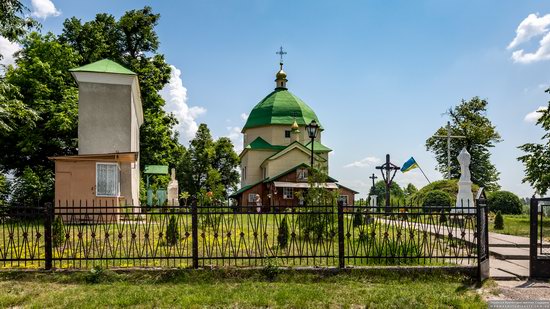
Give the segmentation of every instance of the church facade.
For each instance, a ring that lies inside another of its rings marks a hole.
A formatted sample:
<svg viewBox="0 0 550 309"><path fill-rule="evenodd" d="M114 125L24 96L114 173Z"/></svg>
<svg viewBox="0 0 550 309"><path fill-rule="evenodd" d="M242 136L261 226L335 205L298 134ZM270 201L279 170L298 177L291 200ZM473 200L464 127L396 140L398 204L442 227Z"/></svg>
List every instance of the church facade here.
<svg viewBox="0 0 550 309"><path fill-rule="evenodd" d="M312 108L288 90L287 85L287 75L283 70L282 62L276 76L276 88L255 106L250 113L242 130L243 138L243 150L240 155L241 183L241 188L230 196L240 205L256 205L259 196L262 205L269 206L288 206L299 205L301 201L299 197L309 187L308 176L313 148L315 166L329 171L329 154L332 150L322 143L322 133L324 129ZM320 185L330 190L337 190L341 201L346 205L353 205L356 192L338 183L335 179L328 177L325 183ZM309 137L305 127L313 121L319 124L319 129L313 143Z"/></svg>

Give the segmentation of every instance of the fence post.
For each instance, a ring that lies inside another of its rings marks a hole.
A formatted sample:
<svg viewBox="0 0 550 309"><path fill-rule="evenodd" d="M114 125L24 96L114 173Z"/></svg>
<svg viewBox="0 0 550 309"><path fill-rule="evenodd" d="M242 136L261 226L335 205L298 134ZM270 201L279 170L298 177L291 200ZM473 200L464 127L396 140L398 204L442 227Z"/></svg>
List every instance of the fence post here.
<svg viewBox="0 0 550 309"><path fill-rule="evenodd" d="M345 252L344 241L345 237L344 232L344 222L343 203L342 201L338 201L337 205L338 213L337 217L338 225L338 242L339 264L339 268L342 269L345 267L345 260L344 256Z"/></svg>
<svg viewBox="0 0 550 309"><path fill-rule="evenodd" d="M198 256L198 221L197 206L194 202L191 206L192 214L192 220L191 224L192 230L192 260L193 268L196 269L199 267Z"/></svg>
<svg viewBox="0 0 550 309"><path fill-rule="evenodd" d="M47 202L49 203L45 203L45 210L44 208L45 213L44 228L45 252L45 269L48 270L52 269L52 246L53 248L52 239L52 228L53 210L52 203Z"/></svg>

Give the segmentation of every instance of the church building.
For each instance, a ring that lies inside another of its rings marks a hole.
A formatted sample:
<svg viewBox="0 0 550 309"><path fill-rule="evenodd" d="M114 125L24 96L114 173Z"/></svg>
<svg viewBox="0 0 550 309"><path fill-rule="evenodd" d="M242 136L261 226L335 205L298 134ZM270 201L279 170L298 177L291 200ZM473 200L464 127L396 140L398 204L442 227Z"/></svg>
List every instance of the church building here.
<svg viewBox="0 0 550 309"><path fill-rule="evenodd" d="M243 150L240 155L241 163L241 188L229 197L237 200L239 205L256 205L257 195L261 200L261 204L267 206L293 206L301 204L296 192L304 192L309 187L308 176L313 146L313 160L316 167L320 166L328 171L330 148L322 144L322 133L324 129L313 109L287 89L287 75L283 70L283 64L281 60L280 69L276 74L276 88L255 106L250 113L242 130L243 136ZM328 177L325 183L320 185L331 190L338 190L341 201L346 205L353 205L355 195L357 192L341 185L335 179ZM308 134L306 128L314 120L319 126L313 144Z"/></svg>

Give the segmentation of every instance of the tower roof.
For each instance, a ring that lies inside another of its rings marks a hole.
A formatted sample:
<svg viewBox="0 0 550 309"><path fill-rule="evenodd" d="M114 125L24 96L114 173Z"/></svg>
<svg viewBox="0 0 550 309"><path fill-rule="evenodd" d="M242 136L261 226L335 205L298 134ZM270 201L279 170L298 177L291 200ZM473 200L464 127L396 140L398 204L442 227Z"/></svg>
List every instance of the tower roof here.
<svg viewBox="0 0 550 309"><path fill-rule="evenodd" d="M296 121L298 125L303 126L309 124L313 119L318 123L320 123L314 111L304 102L285 88L277 88L268 95L253 108L243 129L271 125L288 125L290 126Z"/></svg>
<svg viewBox="0 0 550 309"><path fill-rule="evenodd" d="M103 59L83 66L81 67L75 68L68 70L71 72L85 72L106 73L122 74L129 75L135 75L137 74L119 64L118 63L108 59Z"/></svg>

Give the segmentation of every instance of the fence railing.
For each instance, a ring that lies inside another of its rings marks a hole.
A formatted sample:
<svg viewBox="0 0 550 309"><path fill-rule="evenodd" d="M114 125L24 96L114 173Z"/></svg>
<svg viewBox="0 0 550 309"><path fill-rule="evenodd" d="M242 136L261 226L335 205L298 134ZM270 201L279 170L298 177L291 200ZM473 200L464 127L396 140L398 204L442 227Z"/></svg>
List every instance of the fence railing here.
<svg viewBox="0 0 550 309"><path fill-rule="evenodd" d="M247 206L168 206L151 208L136 206L90 205L79 203L65 203L54 206L36 207L15 207L0 211L0 265L6 268L89 268L94 266L111 267L252 267L275 263L280 266L352 267L384 265L477 266L479 225L476 215L480 206L429 208L403 205L391 208L361 205L349 206L340 205L322 206L265 207Z"/></svg>

